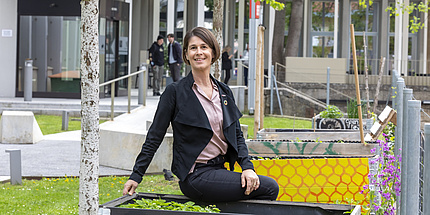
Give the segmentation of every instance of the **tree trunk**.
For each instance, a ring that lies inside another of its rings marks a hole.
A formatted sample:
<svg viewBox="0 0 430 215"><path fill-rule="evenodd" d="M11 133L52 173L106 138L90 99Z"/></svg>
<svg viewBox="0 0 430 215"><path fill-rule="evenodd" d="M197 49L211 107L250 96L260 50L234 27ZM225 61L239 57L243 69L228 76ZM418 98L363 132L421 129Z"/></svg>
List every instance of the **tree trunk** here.
<svg viewBox="0 0 430 215"><path fill-rule="evenodd" d="M99 56L98 25L99 13L98 0L82 0L81 3L81 82L81 143L80 169L79 205L79 215L94 215L98 214L99 200L98 177L99 173L99 93ZM111 93L114 93L113 88Z"/></svg>
<svg viewBox="0 0 430 215"><path fill-rule="evenodd" d="M286 56L292 57L296 57L298 56L299 48L299 44L301 32L301 30L303 22L303 0L293 0L292 3L291 15L290 22L289 30L286 47Z"/></svg>
<svg viewBox="0 0 430 215"><path fill-rule="evenodd" d="M284 65L285 65L284 39L285 39L284 35L285 29L285 22L286 12L285 8L282 10L276 11L275 14L275 20L273 33L272 54L272 64L275 65L278 63ZM282 67L277 67L279 71L278 70L277 77L276 77L279 81L280 76L284 78L285 69ZM281 0L278 2L284 3L285 5L286 1L287 0Z"/></svg>
<svg viewBox="0 0 430 215"><path fill-rule="evenodd" d="M213 28L214 34L216 38L222 49L222 40L223 42L222 34L223 18L223 14L224 0L214 0L213 22ZM216 62L215 60L214 67L214 78L220 80L220 76L221 58L218 58Z"/></svg>
<svg viewBox="0 0 430 215"><path fill-rule="evenodd" d="M379 72L375 95L373 107L373 113L375 113L376 114L378 102L380 89L384 67L385 57L381 57Z"/></svg>

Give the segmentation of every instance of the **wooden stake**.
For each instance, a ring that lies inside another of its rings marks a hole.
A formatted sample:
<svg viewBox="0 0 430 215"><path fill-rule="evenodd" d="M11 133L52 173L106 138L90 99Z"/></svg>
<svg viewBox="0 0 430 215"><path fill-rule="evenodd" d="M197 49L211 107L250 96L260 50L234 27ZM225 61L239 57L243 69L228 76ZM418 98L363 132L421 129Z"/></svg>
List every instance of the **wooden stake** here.
<svg viewBox="0 0 430 215"><path fill-rule="evenodd" d="M350 24L351 36L352 49L353 57L353 62L355 78L356 93L357 99L358 112L359 118L360 134L361 142L364 144L366 144L364 140L363 122L362 115L362 111L360 93L359 87L358 70L357 62L356 51L355 36L354 29L354 25L352 24Z"/></svg>
<svg viewBox="0 0 430 215"><path fill-rule="evenodd" d="M264 105L265 107L264 98L264 35L265 27L263 26L259 26L258 29L259 38L260 50L260 58L261 62L260 69L260 129L263 129L264 127Z"/></svg>

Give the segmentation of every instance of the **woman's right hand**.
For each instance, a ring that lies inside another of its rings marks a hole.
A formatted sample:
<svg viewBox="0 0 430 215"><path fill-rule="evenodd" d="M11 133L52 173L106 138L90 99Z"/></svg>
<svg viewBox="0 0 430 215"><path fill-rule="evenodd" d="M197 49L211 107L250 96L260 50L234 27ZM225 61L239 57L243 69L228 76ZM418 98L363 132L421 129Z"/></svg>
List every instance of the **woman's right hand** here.
<svg viewBox="0 0 430 215"><path fill-rule="evenodd" d="M130 179L124 184L123 195L132 195L134 194L137 187L138 187L138 183Z"/></svg>

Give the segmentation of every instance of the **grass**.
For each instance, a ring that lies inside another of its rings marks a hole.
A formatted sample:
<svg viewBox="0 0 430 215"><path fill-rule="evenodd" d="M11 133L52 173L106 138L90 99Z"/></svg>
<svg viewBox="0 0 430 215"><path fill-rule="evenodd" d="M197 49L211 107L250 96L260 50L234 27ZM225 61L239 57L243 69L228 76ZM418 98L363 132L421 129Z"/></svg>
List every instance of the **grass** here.
<svg viewBox="0 0 430 215"><path fill-rule="evenodd" d="M57 133L66 132L65 130L62 130L62 116L48 115L35 115L35 118L41 130L43 135L53 134ZM77 118L70 117L69 119L68 130L69 131L77 130L81 130L81 121ZM100 120L99 122L100 124L107 121L108 120ZM78 119L76 120L71 120L73 119Z"/></svg>
<svg viewBox="0 0 430 215"><path fill-rule="evenodd" d="M294 119L283 117L270 116L268 117L264 117L264 123L263 121L264 128L288 128L305 129L309 129L312 127L312 123L310 120ZM249 125L248 126L248 138L252 139L253 138L254 130L254 117L252 116L244 116L239 120L241 124Z"/></svg>
<svg viewBox="0 0 430 215"><path fill-rule="evenodd" d="M28 215L37 214L78 214L79 192L79 179L75 177L63 177L59 178L43 178L40 180L23 180L23 185L12 185L9 183L0 184L0 214L24 214ZM182 195L178 185L177 181L165 181L163 175L149 175L144 177L137 190L139 192L174 194ZM99 203L102 204L122 196L122 189L128 177L112 177L103 177L99 179ZM281 117L265 117L264 128L311 128L311 122L306 120L297 120ZM62 132L61 127L61 116L35 115L36 119L44 135ZM253 131L254 118L246 116L239 121L243 124L249 125L248 132L252 138ZM80 121L69 121L69 130L80 130Z"/></svg>
<svg viewBox="0 0 430 215"><path fill-rule="evenodd" d="M40 180L23 180L23 185L12 185L9 183L0 184L0 208L1 214L24 214L28 215L39 214L78 214L79 192L79 179L75 177L62 177L60 178L43 178ZM166 181L163 175L149 175L144 177L136 192L176 194L182 195L178 185L177 181ZM99 203L102 204L122 196L122 190L125 183L129 177L118 177L112 176L110 177L101 177L99 180Z"/></svg>

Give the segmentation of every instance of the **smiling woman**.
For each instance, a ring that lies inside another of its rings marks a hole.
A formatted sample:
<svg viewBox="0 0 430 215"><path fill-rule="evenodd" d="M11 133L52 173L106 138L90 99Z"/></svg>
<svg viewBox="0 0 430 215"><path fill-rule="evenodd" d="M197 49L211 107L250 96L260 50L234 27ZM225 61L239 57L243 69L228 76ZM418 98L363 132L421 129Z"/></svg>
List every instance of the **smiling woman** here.
<svg viewBox="0 0 430 215"><path fill-rule="evenodd" d="M210 202L231 201L246 199L265 199L276 200L279 189L275 180L265 176L260 176L255 173L253 164L250 160L247 147L240 126L239 119L242 115L235 104L232 91L227 85L217 80L210 75L210 66L220 57L220 47L214 35L207 28L197 27L190 30L184 37L183 52L183 59L186 64L191 65L192 70L188 76L167 86L160 99L154 118L152 126L148 130L147 137L137 158L130 178L124 186L123 195L130 195L134 193L162 140L168 127L171 123L173 130L173 155L172 172L180 179L179 184L181 191L187 196L195 200ZM239 164L243 171L241 173L227 170L224 166L225 161L229 163L232 171L235 163Z"/></svg>

